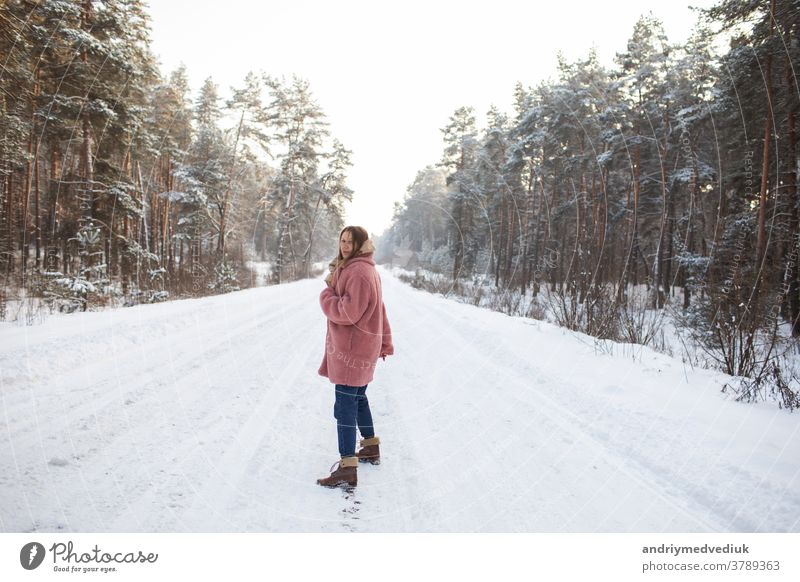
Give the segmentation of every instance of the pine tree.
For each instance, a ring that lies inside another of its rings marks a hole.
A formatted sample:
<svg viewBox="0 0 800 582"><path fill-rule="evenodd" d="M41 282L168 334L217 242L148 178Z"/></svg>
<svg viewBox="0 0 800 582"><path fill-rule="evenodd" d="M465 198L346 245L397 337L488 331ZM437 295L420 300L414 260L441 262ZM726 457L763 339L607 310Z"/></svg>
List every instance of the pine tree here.
<svg viewBox="0 0 800 582"><path fill-rule="evenodd" d="M659 135L667 128L663 121L664 104L659 102L658 97L661 93L670 52L661 22L651 16L639 18L629 39L626 52L617 55L617 61L620 66L619 77L628 105L626 124L626 145L633 151L630 163L633 198L626 203L629 213L629 221L627 253L620 283L620 298L625 299L628 281L635 287L638 282L639 264L646 269L648 282L655 282L643 251L640 236L640 206L644 201L648 207L652 206L652 195L642 201L643 178L652 184L652 168L643 169L643 162L660 160L659 155L663 136ZM663 177L660 181L663 201ZM658 174L663 175L659 164Z"/></svg>
<svg viewBox="0 0 800 582"><path fill-rule="evenodd" d="M324 114L313 98L307 81L294 77L291 84L267 76L264 80L272 95L272 101L269 106L269 120L274 132L274 139L281 149L275 156L280 164L269 195L269 202L278 214L276 245L276 262L273 274L275 282L280 283L287 278L294 279L302 275L298 262L299 249L305 249L313 244L313 231L300 233L298 221L302 211L315 205L313 192L319 177L319 163L323 154L324 142L329 135Z"/></svg>
<svg viewBox="0 0 800 582"><path fill-rule="evenodd" d="M452 223L449 239L454 258L452 276L455 285L462 275L466 243L471 234L475 218L473 208L476 191L474 176L474 167L478 149L476 123L473 107L460 107L451 117L448 124L442 129L445 144L444 155L440 165L450 171L447 180L452 211Z"/></svg>

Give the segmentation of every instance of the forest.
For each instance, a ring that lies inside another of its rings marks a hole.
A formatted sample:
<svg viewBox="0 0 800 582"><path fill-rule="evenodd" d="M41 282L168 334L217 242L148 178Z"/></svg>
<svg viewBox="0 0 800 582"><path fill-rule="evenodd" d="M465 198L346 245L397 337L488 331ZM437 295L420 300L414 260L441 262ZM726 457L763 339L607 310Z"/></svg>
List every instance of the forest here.
<svg viewBox="0 0 800 582"><path fill-rule="evenodd" d="M0 197L0 270L4 279L0 294L0 319L6 319L9 302L23 300L64 312L112 305L126 305L236 290L254 285L258 276L248 265L248 257L270 264L269 282L277 283L310 275L313 263L324 258L318 241L335 239L343 223L343 203L353 195L345 182L351 153L329 133L326 117L306 80L251 73L224 103L212 78L206 80L195 99L191 98L185 66L163 77L149 46L149 16L140 0L12 0L0 4L0 112ZM29 308L27 317L34 318L38 310Z"/></svg>
<svg viewBox="0 0 800 582"><path fill-rule="evenodd" d="M672 44L656 16L642 15L612 67L601 64L594 52L572 63L559 57L556 79L513 89L513 112L493 108L480 118L469 104L457 109L444 124L441 162L421 169L394 212L392 226L378 239L378 261L411 268L410 284L504 310L510 314L545 319L598 339L665 349L664 326L668 320L687 347L684 359L721 369L737 379L727 387L743 400L773 399L790 410L800 405L800 372L794 364L800 333L800 213L797 182L797 133L800 6L793 0L723 0L700 15L686 43ZM211 77L193 99L184 67L163 76L149 47L147 4L139 0L7 0L0 4L0 271L0 321L9 317L9 305L25 301L68 312L232 291L257 284L254 259L270 264L265 282L275 284L316 275L313 264L327 258L320 242L335 239L353 193L347 184L351 152L331 134L323 111L306 80L251 73L224 103ZM725 37L725 51L714 48Z"/></svg>
<svg viewBox="0 0 800 582"><path fill-rule="evenodd" d="M518 315L542 319L545 313L560 325L596 338L668 349L662 327L669 321L687 348L683 355L738 378L727 387L745 401L771 397L790 409L798 406L798 378L793 362L800 333L800 298L798 286L798 244L797 132L800 5L786 0L742 1L726 0L701 13L687 43L671 44L658 18L642 15L611 68L601 65L594 53L572 63L560 57L556 79L532 87L516 86L512 113L489 109L481 130L473 107L458 107L442 130L444 145L440 164L422 169L395 210L393 226L382 238L382 248L401 249L402 263L413 260L409 283ZM714 47L721 34L728 46L723 55Z"/></svg>

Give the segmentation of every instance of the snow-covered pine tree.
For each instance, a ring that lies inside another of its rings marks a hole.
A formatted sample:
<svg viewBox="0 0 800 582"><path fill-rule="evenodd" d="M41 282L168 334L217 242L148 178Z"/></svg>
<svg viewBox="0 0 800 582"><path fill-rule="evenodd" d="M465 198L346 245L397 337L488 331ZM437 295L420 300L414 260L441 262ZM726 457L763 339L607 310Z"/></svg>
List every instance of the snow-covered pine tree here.
<svg viewBox="0 0 800 582"><path fill-rule="evenodd" d="M650 229L652 224L640 224L640 214L651 217L658 197L664 198L661 180L651 178L661 174L658 153L663 137L656 127L664 127L662 118L664 106L660 98L671 52L662 24L657 18L650 15L640 17L627 44L626 52L617 54L616 59L619 66L618 79L621 85L623 97L628 106L627 114L626 143L633 153L629 165L632 178L632 197L627 203L629 222L626 256L620 281L620 299L626 299L629 285L635 288L639 281L640 266L644 269L647 286L655 284L654 274L642 247L641 228ZM658 212L657 216L663 217L663 209ZM657 237L654 249L659 249ZM640 208L643 203L646 209Z"/></svg>
<svg viewBox="0 0 800 582"><path fill-rule="evenodd" d="M268 206L277 216L275 253L276 257L273 279L276 283L294 279L309 273L310 261L306 256L305 269L302 264L303 256L312 249L316 230L316 221L313 217L319 204L329 193L322 194L320 163L330 155L326 147L329 135L328 126L324 113L313 97L308 82L295 76L291 82L267 76L263 79L270 92L272 100L269 106L269 120L276 146L273 154L278 163L278 168L267 196ZM342 149L337 155L342 170L347 164ZM330 216L334 223L341 223L341 217L334 214ZM339 194L347 195L347 191L339 189Z"/></svg>
<svg viewBox="0 0 800 582"><path fill-rule="evenodd" d="M477 216L473 208L476 204L475 165L478 147L477 131L475 115L473 107L460 107L453 114L445 127L441 129L445 146L443 157L440 165L447 169L449 173L447 177L448 195L451 205L452 222L449 236L453 257L453 268L452 277L455 287L463 274L466 244L471 234Z"/></svg>

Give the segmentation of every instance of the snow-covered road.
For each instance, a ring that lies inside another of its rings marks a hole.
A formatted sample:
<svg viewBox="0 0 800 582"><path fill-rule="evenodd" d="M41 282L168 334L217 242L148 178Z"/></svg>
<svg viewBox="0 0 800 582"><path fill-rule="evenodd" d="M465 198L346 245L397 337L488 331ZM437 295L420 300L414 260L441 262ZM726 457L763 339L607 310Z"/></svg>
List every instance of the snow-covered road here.
<svg viewBox="0 0 800 582"><path fill-rule="evenodd" d="M50 318L43 326L0 328L0 531L122 531L129 532L336 531L723 532L800 531L800 417L769 404L749 405L728 401L719 391L723 375L685 369L680 361L644 349L640 358L596 353L590 339L537 321L509 317L411 289L381 269L388 315L393 327L396 355L378 363L375 380L367 388L384 459L380 466L362 465L354 495L315 485L337 458L332 385L316 373L323 354L325 323L317 301L323 282L310 280L201 299Z"/></svg>

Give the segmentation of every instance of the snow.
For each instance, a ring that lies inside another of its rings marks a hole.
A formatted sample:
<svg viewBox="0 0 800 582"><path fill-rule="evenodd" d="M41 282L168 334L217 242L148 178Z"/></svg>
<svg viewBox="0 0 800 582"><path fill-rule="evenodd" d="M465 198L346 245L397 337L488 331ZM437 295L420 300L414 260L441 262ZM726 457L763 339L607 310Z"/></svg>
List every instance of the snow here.
<svg viewBox="0 0 800 582"><path fill-rule="evenodd" d="M256 286L266 286L271 275L272 271L272 267L271 262L255 260L246 260L246 266L254 272L256 276Z"/></svg>
<svg viewBox="0 0 800 582"><path fill-rule="evenodd" d="M0 365L0 530L8 532L257 532L378 531L673 532L800 532L800 424L797 416L768 403L738 404L719 392L728 377L713 371L687 369L680 361L644 348L598 352L590 338L543 322L500 314L412 289L381 268L386 304L397 354L377 363L376 377L367 390L382 448L382 465L358 467L359 484L352 496L315 485L337 458L332 384L316 374L324 349L325 322L317 303L322 279L238 291L224 295L51 317L40 326L3 326Z"/></svg>

